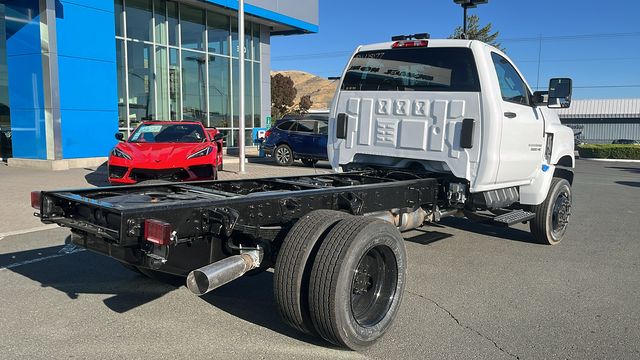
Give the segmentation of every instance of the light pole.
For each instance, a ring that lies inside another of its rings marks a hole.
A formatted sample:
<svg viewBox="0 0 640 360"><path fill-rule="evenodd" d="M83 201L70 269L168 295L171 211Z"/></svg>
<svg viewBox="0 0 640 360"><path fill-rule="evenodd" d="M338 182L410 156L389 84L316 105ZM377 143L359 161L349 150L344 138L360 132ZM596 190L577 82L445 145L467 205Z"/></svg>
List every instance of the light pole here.
<svg viewBox="0 0 640 360"><path fill-rule="evenodd" d="M488 3L488 0L454 0L454 4L455 3L462 6L463 10L463 29L462 38L465 39L467 38L467 9L470 8L474 8L478 6L476 5L484 4Z"/></svg>
<svg viewBox="0 0 640 360"><path fill-rule="evenodd" d="M239 146L239 173L245 173L245 109L245 79L244 66L245 54L244 39L245 35L244 22L244 0L238 0L238 31L239 53L239 132L238 136Z"/></svg>

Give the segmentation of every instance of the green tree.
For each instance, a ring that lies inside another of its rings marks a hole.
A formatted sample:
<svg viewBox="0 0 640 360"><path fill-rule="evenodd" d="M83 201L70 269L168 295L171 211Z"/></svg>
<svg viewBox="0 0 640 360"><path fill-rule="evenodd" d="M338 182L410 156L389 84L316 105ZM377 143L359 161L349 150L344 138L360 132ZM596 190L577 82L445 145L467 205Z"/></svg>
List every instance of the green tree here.
<svg viewBox="0 0 640 360"><path fill-rule="evenodd" d="M467 17L467 29L466 38L472 40L479 40L495 47L504 51L505 50L498 41L496 41L499 35L498 31L492 33L492 25L493 24L489 23L481 27L479 17L476 15L471 15ZM458 26L455 30L453 34L448 38L452 39L457 39L462 38L463 30L463 26Z"/></svg>
<svg viewBox="0 0 640 360"><path fill-rule="evenodd" d="M280 74L271 75L271 113L273 118L277 120L284 116L294 104L294 100L297 94L297 91L291 78Z"/></svg>

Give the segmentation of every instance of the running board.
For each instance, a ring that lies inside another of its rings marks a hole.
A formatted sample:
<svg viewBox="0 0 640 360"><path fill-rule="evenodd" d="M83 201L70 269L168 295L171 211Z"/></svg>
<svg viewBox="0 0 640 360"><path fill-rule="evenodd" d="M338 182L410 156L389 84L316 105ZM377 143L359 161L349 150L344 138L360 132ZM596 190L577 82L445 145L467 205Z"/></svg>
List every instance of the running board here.
<svg viewBox="0 0 640 360"><path fill-rule="evenodd" d="M519 209L503 214L494 217L491 221L494 225L503 226L511 226L516 224L525 222L533 219L537 214Z"/></svg>

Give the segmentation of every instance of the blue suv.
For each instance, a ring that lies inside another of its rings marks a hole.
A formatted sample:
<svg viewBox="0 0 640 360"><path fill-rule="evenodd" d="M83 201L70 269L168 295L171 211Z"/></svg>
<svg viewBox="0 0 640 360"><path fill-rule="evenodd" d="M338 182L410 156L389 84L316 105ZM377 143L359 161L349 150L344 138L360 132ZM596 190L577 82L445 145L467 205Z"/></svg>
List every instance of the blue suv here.
<svg viewBox="0 0 640 360"><path fill-rule="evenodd" d="M272 156L278 165L287 166L293 164L294 160L299 159L307 166L312 166L320 160L327 160L328 115L309 114L295 117L288 116L278 121L266 132L263 147L266 155Z"/></svg>

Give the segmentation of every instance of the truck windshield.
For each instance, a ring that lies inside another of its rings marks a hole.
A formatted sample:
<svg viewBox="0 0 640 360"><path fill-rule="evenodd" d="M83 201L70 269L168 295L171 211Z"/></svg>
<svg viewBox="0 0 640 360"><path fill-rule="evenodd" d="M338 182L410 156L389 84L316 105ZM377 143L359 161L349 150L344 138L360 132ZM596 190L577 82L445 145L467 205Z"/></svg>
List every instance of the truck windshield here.
<svg viewBox="0 0 640 360"><path fill-rule="evenodd" d="M359 52L353 57L345 75L341 89L347 91L442 91L475 92L480 91L478 76L472 52L469 48L448 48L444 47L434 48L423 47L419 48L385 49Z"/></svg>
<svg viewBox="0 0 640 360"><path fill-rule="evenodd" d="M194 124L143 124L133 133L129 141L139 143L193 143L204 142L206 139L201 126Z"/></svg>

